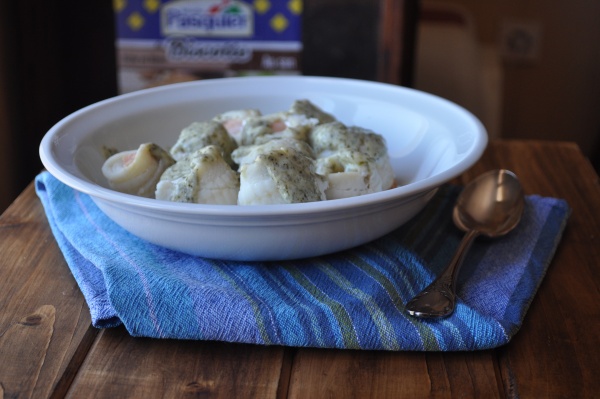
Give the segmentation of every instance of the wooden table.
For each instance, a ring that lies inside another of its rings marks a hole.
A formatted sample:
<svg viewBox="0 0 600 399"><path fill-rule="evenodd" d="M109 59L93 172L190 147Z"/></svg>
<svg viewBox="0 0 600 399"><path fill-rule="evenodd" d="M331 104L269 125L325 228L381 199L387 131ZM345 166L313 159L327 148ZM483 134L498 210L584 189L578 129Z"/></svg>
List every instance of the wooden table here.
<svg viewBox="0 0 600 399"><path fill-rule="evenodd" d="M228 343L142 339L130 337L124 328L97 330L91 326L88 308L52 235L41 205L31 185L0 218L0 398L26 397L117 398L192 397L213 398L390 398L453 397L591 398L600 396L600 245L600 189L598 176L575 144L551 142L501 141L491 143L482 159L456 182L463 183L491 168L509 168L519 175L526 193L565 198L573 209L565 234L521 329L509 345L493 350L463 353L438 353L351 351L257 346Z"/></svg>

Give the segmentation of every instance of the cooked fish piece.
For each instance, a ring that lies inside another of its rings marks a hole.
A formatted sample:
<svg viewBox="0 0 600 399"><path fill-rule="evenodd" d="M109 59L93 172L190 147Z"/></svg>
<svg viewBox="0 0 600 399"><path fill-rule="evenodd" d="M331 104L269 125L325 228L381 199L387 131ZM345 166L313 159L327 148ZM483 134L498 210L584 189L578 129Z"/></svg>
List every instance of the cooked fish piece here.
<svg viewBox="0 0 600 399"><path fill-rule="evenodd" d="M286 117L285 113L277 113L254 118L247 120L241 132L240 139L240 145L251 145L263 143L271 140L275 138L280 138L285 135L289 137L293 137L302 140L306 140L308 133L307 129L288 129L284 119Z"/></svg>
<svg viewBox="0 0 600 399"><path fill-rule="evenodd" d="M225 112L214 117L213 120L222 124L229 134L231 136L240 144L241 139L241 133L244 126L249 119L259 117L262 115L260 111L255 109L244 109L242 110L234 110Z"/></svg>
<svg viewBox="0 0 600 399"><path fill-rule="evenodd" d="M336 120L333 116L325 112L308 100L302 99L304 100L296 100L289 109L288 113L292 115L304 115L308 118L318 120L318 124L322 124L332 122Z"/></svg>
<svg viewBox="0 0 600 399"><path fill-rule="evenodd" d="M232 152L232 159L239 165L250 163L254 162L254 161L259 154L267 153L273 150L291 148L300 152L310 158L314 158L312 148L304 141L288 137L282 137L284 138L273 139L262 144L243 146L241 146Z"/></svg>
<svg viewBox="0 0 600 399"><path fill-rule="evenodd" d="M293 148L276 149L258 155L254 162L241 165L240 172L240 189L238 199L238 205L290 204L326 200L325 191L327 187L327 180L316 173L314 161Z"/></svg>
<svg viewBox="0 0 600 399"><path fill-rule="evenodd" d="M316 172L326 177L328 181L328 187L325 193L328 200L357 196L376 192L384 190L382 177L375 163L370 159L360 152L345 150L339 150L326 157L316 158Z"/></svg>
<svg viewBox="0 0 600 399"><path fill-rule="evenodd" d="M182 130L178 139L170 151L171 155L175 160L179 160L200 149L209 145L218 146L225 161L233 167L234 164L231 158L231 152L236 149L238 145L234 138L230 136L225 128L221 123L214 121L206 121L202 122L194 122Z"/></svg>
<svg viewBox="0 0 600 399"><path fill-rule="evenodd" d="M300 100L294 102L288 111L275 113L247 119L242 129L239 141L241 145L247 145L260 144L277 138L288 137L306 141L311 129L318 124L330 122L335 120L332 116L324 112L307 100Z"/></svg>
<svg viewBox="0 0 600 399"><path fill-rule="evenodd" d="M394 173L391 165L385 140L382 136L370 130L364 128L353 126L348 127L337 121L316 126L310 133L309 142L318 159L332 156L341 151L350 151L355 159L361 153L362 161L368 163L371 176L369 185L372 192L386 190L394 186ZM344 163L352 163L347 156L338 154L338 158L345 159Z"/></svg>
<svg viewBox="0 0 600 399"><path fill-rule="evenodd" d="M106 178L110 187L115 190L121 192L151 198L153 197L156 186L163 172L176 162L168 152L156 144L152 143L145 143L140 145L137 150L129 150L117 153L109 157L104 163L102 167L102 173Z"/></svg>
<svg viewBox="0 0 600 399"><path fill-rule="evenodd" d="M364 128L353 126L347 126L337 121L316 126L311 132L309 142L318 157L329 152L333 152L344 149L363 153L364 155L375 159L387 156L387 147L383 136Z"/></svg>
<svg viewBox="0 0 600 399"><path fill-rule="evenodd" d="M216 146L210 145L198 150L178 161L163 173L156 187L155 198L161 200L189 203L236 205L239 188L239 176L222 157L220 149Z"/></svg>

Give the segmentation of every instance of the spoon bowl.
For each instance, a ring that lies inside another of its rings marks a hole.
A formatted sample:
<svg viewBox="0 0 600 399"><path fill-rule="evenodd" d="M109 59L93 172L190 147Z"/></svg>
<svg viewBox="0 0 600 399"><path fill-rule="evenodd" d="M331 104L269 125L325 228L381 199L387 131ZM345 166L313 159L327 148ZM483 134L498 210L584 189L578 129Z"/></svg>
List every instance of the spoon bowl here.
<svg viewBox="0 0 600 399"><path fill-rule="evenodd" d="M491 238L498 237L506 234L516 227L520 220L524 206L524 197L520 183L515 174L505 169L489 171L478 177L465 187L459 196L453 211L453 220L456 226L466 232L470 230L476 230L481 234Z"/></svg>
<svg viewBox="0 0 600 399"><path fill-rule="evenodd" d="M454 311L456 301L455 286L460 267L474 239L480 235L495 238L506 234L515 228L520 221L525 205L523 190L516 175L510 171L503 169L488 172L479 176L465 187L459 196L453 211L453 221L458 228L466 232L452 260L438 278L410 301L406 305L407 312L412 316L425 318L432 317L446 317Z"/></svg>

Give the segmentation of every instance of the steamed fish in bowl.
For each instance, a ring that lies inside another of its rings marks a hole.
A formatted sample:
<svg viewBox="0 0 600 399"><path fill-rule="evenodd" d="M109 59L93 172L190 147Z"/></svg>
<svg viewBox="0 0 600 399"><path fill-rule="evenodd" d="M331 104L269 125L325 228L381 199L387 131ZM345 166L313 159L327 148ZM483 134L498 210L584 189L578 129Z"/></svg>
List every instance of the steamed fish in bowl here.
<svg viewBox="0 0 600 399"><path fill-rule="evenodd" d="M168 201L205 204L247 205L286 204L329 200L357 196L390 189L394 186L395 181L384 137L363 127L345 125L307 100L298 100L286 111L263 115L259 110L233 110L214 116L211 120L194 122L182 130L176 142L167 150L154 143L142 143L139 148L115 153L105 161L102 171L112 189L120 192Z"/></svg>
<svg viewBox="0 0 600 399"><path fill-rule="evenodd" d="M441 186L470 168L482 154L488 141L484 127L472 114L448 100L397 85L340 78L293 76L265 76L203 80L138 91L98 102L66 117L49 130L40 144L40 159L49 172L67 186L89 196L107 217L133 235L158 246L206 258L251 261L275 261L320 256L366 244L402 226L428 204Z"/></svg>

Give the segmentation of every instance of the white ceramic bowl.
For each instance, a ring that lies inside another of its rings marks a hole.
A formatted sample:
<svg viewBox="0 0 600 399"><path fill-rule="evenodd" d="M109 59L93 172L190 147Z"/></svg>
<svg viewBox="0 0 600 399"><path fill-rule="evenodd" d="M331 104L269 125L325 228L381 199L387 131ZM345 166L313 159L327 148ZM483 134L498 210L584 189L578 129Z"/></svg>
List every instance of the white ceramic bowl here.
<svg viewBox="0 0 600 399"><path fill-rule="evenodd" d="M425 206L440 185L464 172L479 159L487 144L487 134L479 120L462 108L444 99L418 91L393 85L347 79L293 76L289 77L251 77L218 79L171 85L122 95L86 107L64 118L45 135L40 146L40 157L46 169L62 182L90 196L106 215L131 233L153 243L183 252L212 258L244 260L275 260L301 258L331 253L369 242L397 228L414 216ZM344 199L299 204L252 206L183 204L147 199L110 190L100 170L104 160L103 147L113 147L122 150L137 148L141 143L151 141L169 149L183 128L195 121L205 120L225 111L246 108L256 108L265 113L284 111L297 99L308 99L346 124L368 128L384 136L399 187L383 192Z"/></svg>

